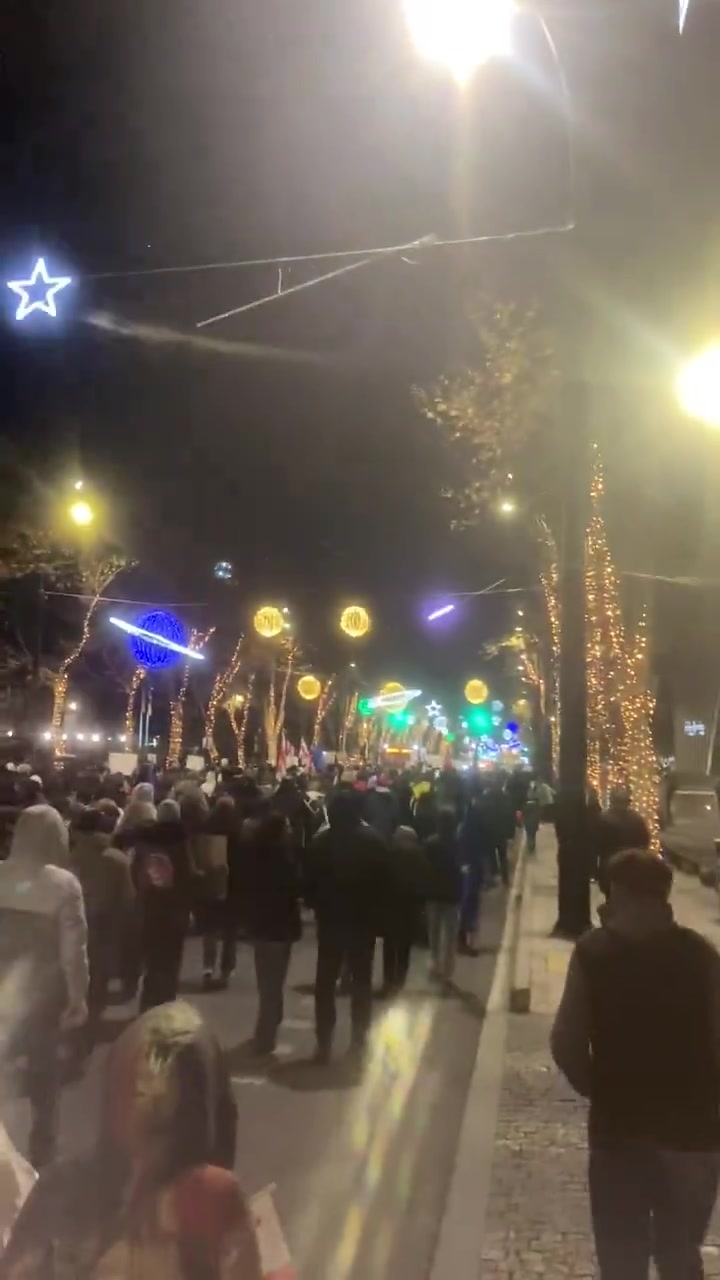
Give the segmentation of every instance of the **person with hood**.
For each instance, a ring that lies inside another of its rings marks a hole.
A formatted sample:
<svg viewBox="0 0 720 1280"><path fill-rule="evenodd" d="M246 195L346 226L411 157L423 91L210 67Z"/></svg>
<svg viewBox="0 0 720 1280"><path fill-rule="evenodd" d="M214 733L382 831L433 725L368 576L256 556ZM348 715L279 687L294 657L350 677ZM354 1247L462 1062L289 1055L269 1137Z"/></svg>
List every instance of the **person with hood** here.
<svg viewBox="0 0 720 1280"><path fill-rule="evenodd" d="M383 936L383 996L393 996L404 988L408 975L412 945L418 931L421 910L427 895L429 884L429 867L417 834L411 826L399 826L388 845L389 890L386 905L386 919Z"/></svg>
<svg viewBox="0 0 720 1280"><path fill-rule="evenodd" d="M168 798L160 803L156 820L136 828L133 847L132 874L139 904L142 981L140 1003L141 1011L176 999L185 939L188 929L191 906L191 873L186 832L177 802Z"/></svg>
<svg viewBox="0 0 720 1280"><path fill-rule="evenodd" d="M288 972L293 945L302 935L299 903L300 874L294 839L288 820L282 813L271 812L258 822L253 833L248 839L244 871L244 891L248 934L253 946L259 1005L254 1038L255 1049L260 1054L271 1054L275 1048L277 1032L283 1017L283 992Z"/></svg>
<svg viewBox="0 0 720 1280"><path fill-rule="evenodd" d="M363 796L352 791L340 791L333 796L328 805L328 825L315 836L306 853L304 897L316 914L318 942L315 1000L317 1046L316 1061L322 1064L330 1060L336 1017L336 985L345 960L348 964L351 980L352 1053L359 1058L364 1052L371 1023L373 962L376 936L382 929L388 893L387 851L384 842L361 818Z"/></svg>
<svg viewBox="0 0 720 1280"><path fill-rule="evenodd" d="M100 1276L141 1280L262 1280L262 1271L251 1214L233 1172L238 1114L217 1042L207 1033L196 1010L180 1001L146 1013L123 1032L106 1059L101 1118L97 1140L89 1152L45 1171L33 1188L16 1221L0 1263L0 1280L99 1280Z"/></svg>
<svg viewBox="0 0 720 1280"><path fill-rule="evenodd" d="M551 1048L554 1061L575 1091L589 1099L589 1187L594 1236L602 1280L646 1280L652 1253L660 1277L690 1279L704 1275L701 1248L716 1199L720 1166L720 956L704 936L675 923L669 901L673 875L663 860L646 849L618 853L607 866L608 902L601 910L602 926L586 933L575 946L552 1031Z"/></svg>
<svg viewBox="0 0 720 1280"><path fill-rule="evenodd" d="M99 1024L106 1007L109 982L119 972L133 921L135 895L128 856L110 845L110 836L104 831L104 814L95 807L84 810L74 818L70 828L70 868L78 878L83 892L88 931L88 953L90 976L86 1038L88 1052L92 1047Z"/></svg>
<svg viewBox="0 0 720 1280"><path fill-rule="evenodd" d="M461 866L461 854L455 809L441 809L438 815L438 832L426 842L425 851L428 863L428 898L427 909L432 975L447 983L452 981L455 966L463 882Z"/></svg>
<svg viewBox="0 0 720 1280"><path fill-rule="evenodd" d="M30 1161L38 1169L54 1158L57 1141L58 1108L60 1092L59 1047L62 1032L86 1023L88 990L87 931L82 892L78 879L62 865L68 862L68 833L58 811L44 804L26 809L19 815L12 837L9 858L0 865L0 1057L7 1068L22 1061L31 1108Z"/></svg>

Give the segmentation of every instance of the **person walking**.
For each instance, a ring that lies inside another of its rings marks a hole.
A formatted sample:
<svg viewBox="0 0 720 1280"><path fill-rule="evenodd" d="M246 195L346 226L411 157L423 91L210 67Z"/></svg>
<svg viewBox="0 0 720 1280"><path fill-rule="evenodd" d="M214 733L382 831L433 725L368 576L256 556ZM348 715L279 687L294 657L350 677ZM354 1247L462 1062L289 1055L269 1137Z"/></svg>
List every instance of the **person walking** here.
<svg viewBox="0 0 720 1280"><path fill-rule="evenodd" d="M132 872L139 904L142 968L140 1012L176 999L184 945L189 923L191 904L191 874L186 833L177 803L167 798L159 806L157 820L137 828L135 833Z"/></svg>
<svg viewBox="0 0 720 1280"><path fill-rule="evenodd" d="M478 786L473 792L467 812L459 830L460 851L464 875L461 905L458 949L461 954L475 956L479 953L474 945L474 937L478 927L481 895L485 881L495 857L495 831L486 807L483 790Z"/></svg>
<svg viewBox="0 0 720 1280"><path fill-rule="evenodd" d="M250 1208L233 1173L237 1130L237 1108L219 1047L192 1006L179 1002L150 1011L127 1027L105 1058L100 1120L93 1145L42 1173L20 1211L0 1260L0 1280L85 1280L114 1277L142 1280L262 1280L263 1272Z"/></svg>
<svg viewBox="0 0 720 1280"><path fill-rule="evenodd" d="M540 784L537 779L533 777L529 785L526 797L522 806L523 825L526 838L527 855L534 856L536 851L537 836L540 824L541 814Z"/></svg>
<svg viewBox="0 0 720 1280"><path fill-rule="evenodd" d="M591 829L594 846L595 871L598 885L604 894L608 895L608 884L607 871L610 861L615 854L627 849L648 849L650 845L650 831L642 815L632 807L630 793L626 788L618 787L611 792L609 807L604 811L598 809L591 820Z"/></svg>
<svg viewBox="0 0 720 1280"><path fill-rule="evenodd" d="M62 1033L82 1026L86 1022L89 978L87 955L87 929L81 887L75 875L64 867L68 860L68 833L59 813L48 805L31 806L20 813L13 833L9 857L0 866L0 1056L7 1069L23 1062L31 1112L29 1159L37 1170L52 1161L56 1155L60 1089L59 1050Z"/></svg>
<svg viewBox="0 0 720 1280"><path fill-rule="evenodd" d="M127 939L134 923L135 896L128 855L110 845L110 836L103 831L104 815L98 809L88 808L76 815L70 826L70 868L77 877L82 889L88 930L88 956L90 975L88 1003L88 1021L80 1033L87 1053L92 1049L102 1016L107 1005L109 981L121 972Z"/></svg>
<svg viewBox="0 0 720 1280"><path fill-rule="evenodd" d="M427 909L431 964L431 976L447 984L452 981L456 961L462 890L461 852L455 810L441 809L438 816L438 832L424 844L428 865L428 898Z"/></svg>
<svg viewBox="0 0 720 1280"><path fill-rule="evenodd" d="M248 841L244 871L245 916L249 937L253 946L259 1005L254 1037L255 1051L263 1056L275 1050L277 1033L283 1018L284 1006L283 994L294 943L301 937L301 922L299 902L300 872L295 853L295 839L288 820L283 813L272 812L259 821Z"/></svg>
<svg viewBox="0 0 720 1280"><path fill-rule="evenodd" d="M336 1020L336 985L346 958L350 972L351 990L352 1053L360 1058L365 1049L371 1021L373 960L376 935L381 930L388 893L387 849L382 840L361 818L362 795L351 791L339 791L328 804L328 826L313 838L306 853L304 897L316 912L318 947L315 995L317 1048L316 1062L327 1063L330 1059Z"/></svg>
<svg viewBox="0 0 720 1280"><path fill-rule="evenodd" d="M577 1093L589 1099L589 1187L594 1236L602 1280L647 1280L651 1255L663 1280L699 1280L704 1275L701 1248L716 1198L720 1165L720 956L703 936L675 923L669 901L673 873L661 858L646 850L630 850L613 856L607 867L608 901L602 912L602 926L586 933L575 946L550 1041L555 1063Z"/></svg>
<svg viewBox="0 0 720 1280"><path fill-rule="evenodd" d="M394 996L404 988L408 975L412 945L416 938L422 908L427 896L429 875L427 862L416 832L412 827L399 826L388 846L388 865L389 877L386 918L383 934L383 981L382 996Z"/></svg>

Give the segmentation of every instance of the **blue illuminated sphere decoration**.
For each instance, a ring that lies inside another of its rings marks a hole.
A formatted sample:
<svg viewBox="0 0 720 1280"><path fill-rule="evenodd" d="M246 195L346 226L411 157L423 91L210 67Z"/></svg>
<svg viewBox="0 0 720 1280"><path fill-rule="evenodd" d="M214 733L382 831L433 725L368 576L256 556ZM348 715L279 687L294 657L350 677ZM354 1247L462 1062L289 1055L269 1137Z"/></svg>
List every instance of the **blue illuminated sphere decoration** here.
<svg viewBox="0 0 720 1280"><path fill-rule="evenodd" d="M166 668L178 662L181 655L143 637L130 635L129 641L132 654L137 664L151 670ZM155 610L137 619L135 625L160 637L179 645L186 645L185 632L179 620L173 615L165 611Z"/></svg>
<svg viewBox="0 0 720 1280"><path fill-rule="evenodd" d="M510 721L506 726L508 731L511 736L517 736L519 730L519 726L516 722Z"/></svg>

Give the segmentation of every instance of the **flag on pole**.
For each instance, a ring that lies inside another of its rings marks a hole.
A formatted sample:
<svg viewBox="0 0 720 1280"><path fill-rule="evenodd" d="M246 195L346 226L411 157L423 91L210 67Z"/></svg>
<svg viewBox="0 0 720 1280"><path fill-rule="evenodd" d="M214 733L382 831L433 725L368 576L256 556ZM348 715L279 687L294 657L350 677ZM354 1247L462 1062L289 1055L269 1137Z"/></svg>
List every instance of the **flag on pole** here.
<svg viewBox="0 0 720 1280"><path fill-rule="evenodd" d="M289 749L288 741L285 733L283 730L278 741L277 763L276 769L279 776L284 777L287 773Z"/></svg>
<svg viewBox="0 0 720 1280"><path fill-rule="evenodd" d="M263 1280L298 1280L297 1272L293 1264L274 1202L274 1185L270 1185L251 1198L249 1203L260 1255Z"/></svg>
<svg viewBox="0 0 720 1280"><path fill-rule="evenodd" d="M313 761L310 750L303 737L301 740L298 755L298 762L301 769L307 773L311 770Z"/></svg>

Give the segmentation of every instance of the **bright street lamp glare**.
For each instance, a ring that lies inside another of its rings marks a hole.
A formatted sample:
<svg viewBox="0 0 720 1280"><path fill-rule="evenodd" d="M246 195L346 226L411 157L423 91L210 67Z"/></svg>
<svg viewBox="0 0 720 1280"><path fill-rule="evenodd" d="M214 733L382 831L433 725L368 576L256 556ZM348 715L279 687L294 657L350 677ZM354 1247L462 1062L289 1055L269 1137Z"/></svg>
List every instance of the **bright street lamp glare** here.
<svg viewBox="0 0 720 1280"><path fill-rule="evenodd" d="M414 41L420 53L426 58L448 68L457 82L462 85L467 83L478 66L494 57L509 56L512 51L512 24L514 13L514 0L404 0L407 22Z"/></svg>
<svg viewBox="0 0 720 1280"><path fill-rule="evenodd" d="M500 504L500 512L505 515L511 515L515 513L516 509L516 503L511 499L504 499Z"/></svg>
<svg viewBox="0 0 720 1280"><path fill-rule="evenodd" d="M77 501L72 504L69 509L69 514L72 521L79 526L87 526L92 523L94 516L93 508L85 501Z"/></svg>
<svg viewBox="0 0 720 1280"><path fill-rule="evenodd" d="M720 428L720 342L709 346L697 356L685 364L679 371L676 382L676 391L678 400L685 413L713 427Z"/></svg>

